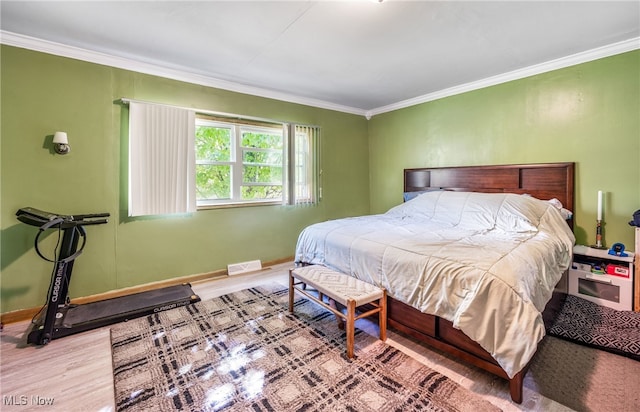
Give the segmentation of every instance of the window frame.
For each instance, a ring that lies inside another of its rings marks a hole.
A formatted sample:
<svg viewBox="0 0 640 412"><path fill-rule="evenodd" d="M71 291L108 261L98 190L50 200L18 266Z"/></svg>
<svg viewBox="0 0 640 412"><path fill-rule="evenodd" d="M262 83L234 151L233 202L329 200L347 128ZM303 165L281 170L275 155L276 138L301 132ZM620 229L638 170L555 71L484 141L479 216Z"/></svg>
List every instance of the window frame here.
<svg viewBox="0 0 640 412"><path fill-rule="evenodd" d="M230 198L220 199L196 199L197 210L230 207L272 205L282 205L287 196L288 177L287 168L287 154L288 150L286 129L285 124L260 122L242 119L228 119L200 114L196 114L195 128L202 126L226 128L231 130L230 161L208 161L195 158L196 168L201 165L228 165L230 169ZM263 149L246 147L242 146L243 132L253 131L279 134L281 138L282 178L281 182L253 183L243 181L244 171L244 152L249 151L275 151L279 149ZM276 199L242 199L242 186L266 186L268 185L279 185L281 189L281 196Z"/></svg>
<svg viewBox="0 0 640 412"><path fill-rule="evenodd" d="M237 126L237 131L236 142L238 150L236 160L240 165L237 178L241 179L239 186L233 185L234 189L239 188L238 197L242 203L249 202L253 202L262 203L272 201L276 201L280 202L284 201L286 195L287 177L286 169L287 167L286 155L287 149L285 128L279 128L255 126ZM262 164L256 163L254 166L280 167L282 176L280 182L275 181L265 182L250 182L244 181L244 167L251 164L245 161L245 152L279 153L281 161L280 165L271 165L267 163ZM254 132L266 134L272 134L277 129L280 138L281 149L273 148L254 148L241 145L244 139L243 132ZM266 198L255 200L242 200L242 187L259 187L261 186L280 186L281 196L276 200Z"/></svg>

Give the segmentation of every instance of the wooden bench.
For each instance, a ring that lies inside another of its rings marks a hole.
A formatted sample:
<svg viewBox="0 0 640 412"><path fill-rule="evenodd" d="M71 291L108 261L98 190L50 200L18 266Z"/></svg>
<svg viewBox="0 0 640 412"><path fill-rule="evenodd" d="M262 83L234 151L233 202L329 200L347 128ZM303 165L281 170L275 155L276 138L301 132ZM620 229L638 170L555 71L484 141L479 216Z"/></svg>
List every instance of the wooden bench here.
<svg viewBox="0 0 640 412"><path fill-rule="evenodd" d="M326 308L337 316L340 325L346 320L347 358L354 358L354 326L355 320L378 313L380 337L382 341L386 341L386 323L387 319L386 290L339 272L332 270L320 265L311 265L289 269L289 311L293 314L294 291L298 292ZM356 308L368 303L375 308L355 316ZM335 301L346 307L346 315L336 308ZM306 290L307 284L318 292L317 297ZM324 301L324 297L328 298L328 303Z"/></svg>

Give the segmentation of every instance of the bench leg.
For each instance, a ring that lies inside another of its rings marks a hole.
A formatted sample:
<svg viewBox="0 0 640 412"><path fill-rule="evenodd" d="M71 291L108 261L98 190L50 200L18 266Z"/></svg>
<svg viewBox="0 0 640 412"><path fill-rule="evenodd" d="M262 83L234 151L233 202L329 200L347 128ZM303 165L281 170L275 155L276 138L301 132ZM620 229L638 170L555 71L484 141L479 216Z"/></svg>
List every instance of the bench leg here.
<svg viewBox="0 0 640 412"><path fill-rule="evenodd" d="M354 346L355 324L355 301L350 299L347 303L347 313L346 326L347 348L347 357L351 359L354 357Z"/></svg>
<svg viewBox="0 0 640 412"><path fill-rule="evenodd" d="M344 321L341 316L336 315L336 317L337 325L340 330L344 330L345 329L345 325ZM329 306L340 313L341 310L337 305L334 299L329 298Z"/></svg>
<svg viewBox="0 0 640 412"><path fill-rule="evenodd" d="M386 341L386 337L387 315L387 299L386 290L382 288L383 292L383 296L379 301L379 309L380 307L379 316L379 322L380 340Z"/></svg>

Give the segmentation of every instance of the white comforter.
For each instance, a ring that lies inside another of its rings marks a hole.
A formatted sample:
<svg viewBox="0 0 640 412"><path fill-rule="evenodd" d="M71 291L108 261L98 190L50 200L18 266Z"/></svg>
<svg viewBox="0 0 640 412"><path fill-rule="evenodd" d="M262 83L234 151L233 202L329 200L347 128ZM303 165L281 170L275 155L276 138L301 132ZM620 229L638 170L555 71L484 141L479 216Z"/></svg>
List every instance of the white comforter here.
<svg viewBox="0 0 640 412"><path fill-rule="evenodd" d="M324 265L387 289L389 295L421 311L447 319L491 354L511 378L529 362L545 332L541 314L562 274L570 264L572 247L575 239L558 208L549 202L522 195L438 191L423 194L382 214L329 221L308 226L298 238L295 261Z"/></svg>

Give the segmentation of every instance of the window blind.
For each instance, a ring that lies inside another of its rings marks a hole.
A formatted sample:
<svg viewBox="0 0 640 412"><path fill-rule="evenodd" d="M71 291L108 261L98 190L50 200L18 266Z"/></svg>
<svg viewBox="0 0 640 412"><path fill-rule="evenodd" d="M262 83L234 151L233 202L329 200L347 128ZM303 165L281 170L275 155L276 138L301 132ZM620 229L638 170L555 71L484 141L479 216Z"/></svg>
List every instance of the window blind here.
<svg viewBox="0 0 640 412"><path fill-rule="evenodd" d="M132 101L129 105L129 216L188 213L196 211L195 184L195 162L194 141L195 115L193 111L175 107L142 103Z"/></svg>
<svg viewBox="0 0 640 412"><path fill-rule="evenodd" d="M318 126L313 126L294 124L290 124L288 130L289 146L289 176L290 182L287 203L291 205L313 205L318 203L320 196L320 181L319 158L320 154L319 145L320 130Z"/></svg>

